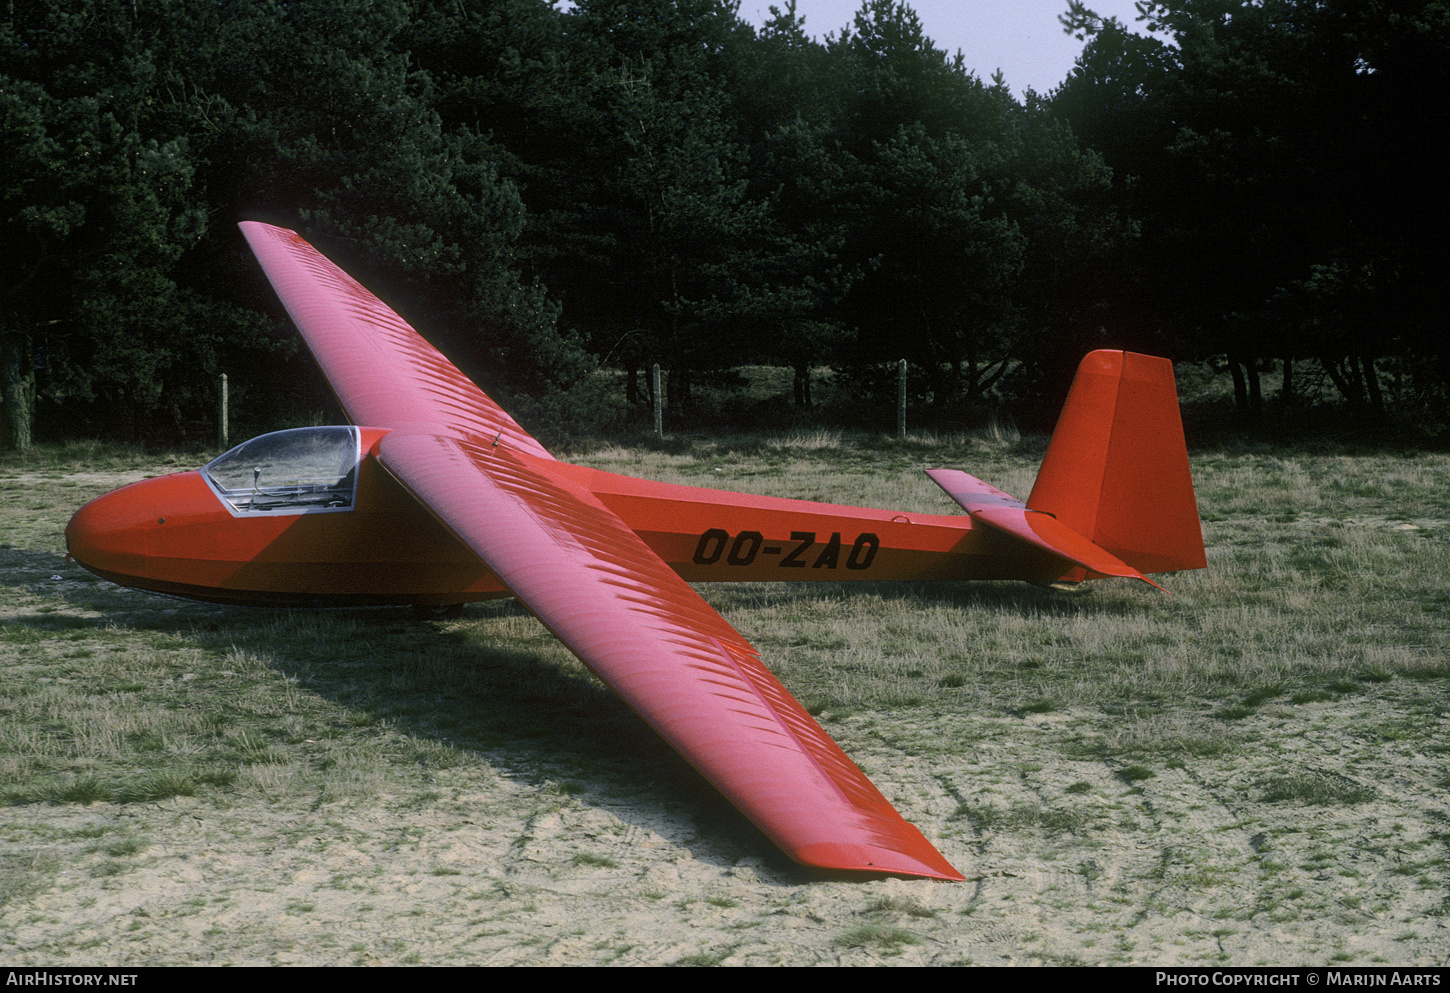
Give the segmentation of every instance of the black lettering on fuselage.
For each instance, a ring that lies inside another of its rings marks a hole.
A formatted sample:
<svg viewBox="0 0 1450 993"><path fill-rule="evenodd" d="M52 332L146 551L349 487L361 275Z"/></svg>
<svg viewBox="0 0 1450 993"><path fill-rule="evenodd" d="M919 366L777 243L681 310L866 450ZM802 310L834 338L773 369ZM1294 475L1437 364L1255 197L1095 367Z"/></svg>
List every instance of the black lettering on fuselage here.
<svg viewBox="0 0 1450 993"><path fill-rule="evenodd" d="M841 544L841 534L836 531L811 567L815 569L825 568L834 569L838 566Z"/></svg>
<svg viewBox="0 0 1450 993"><path fill-rule="evenodd" d="M742 531L735 539L728 556L727 561L730 565L740 566L749 565L753 562L759 552L764 540L762 533L755 531Z"/></svg>
<svg viewBox="0 0 1450 993"><path fill-rule="evenodd" d="M729 533L721 529L709 529L701 535L693 559L694 563L700 565L712 565L719 561L729 540Z"/></svg>
<svg viewBox="0 0 1450 993"><path fill-rule="evenodd" d="M767 544L763 533L753 530L742 531L733 536L725 529L711 528L700 534L692 559L693 564L707 566L720 564L722 559L726 565L743 567L753 565L761 555L776 556L786 553L776 564L779 568L794 569L807 568L833 570L840 568L844 543L841 532L834 532L823 545L817 542L815 532L791 531L789 551L782 544ZM880 548L879 536L868 531L856 536L846 555L845 569L863 571L870 568ZM812 561L807 554L818 549Z"/></svg>
<svg viewBox="0 0 1450 993"><path fill-rule="evenodd" d="M815 543L815 532L807 532L793 531L790 536L792 541L798 543L780 563L781 568L805 568L807 564L802 558L803 554Z"/></svg>
<svg viewBox="0 0 1450 993"><path fill-rule="evenodd" d="M862 533L856 539L846 564L848 569L857 570L864 570L869 568L879 548L879 538L873 533Z"/></svg>

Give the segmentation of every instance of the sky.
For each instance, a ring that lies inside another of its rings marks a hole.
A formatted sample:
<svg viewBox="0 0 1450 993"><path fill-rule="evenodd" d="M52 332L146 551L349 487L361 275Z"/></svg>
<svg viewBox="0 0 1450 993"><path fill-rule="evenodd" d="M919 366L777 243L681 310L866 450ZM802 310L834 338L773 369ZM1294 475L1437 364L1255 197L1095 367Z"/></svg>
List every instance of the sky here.
<svg viewBox="0 0 1450 993"><path fill-rule="evenodd" d="M1044 96L1066 78L1083 44L1064 32L1058 18L1067 8L1066 0L906 0L922 22L924 31L936 47L952 55L961 50L967 67L985 82L1000 68L1010 89L1019 97L1030 87ZM797 0L797 15L805 17L805 32L818 39L851 24L862 0ZM1133 0L1088 0L1088 8L1105 17L1114 17L1130 27L1141 30ZM741 0L739 11L741 18L759 27L768 18L771 4L784 8L786 0Z"/></svg>

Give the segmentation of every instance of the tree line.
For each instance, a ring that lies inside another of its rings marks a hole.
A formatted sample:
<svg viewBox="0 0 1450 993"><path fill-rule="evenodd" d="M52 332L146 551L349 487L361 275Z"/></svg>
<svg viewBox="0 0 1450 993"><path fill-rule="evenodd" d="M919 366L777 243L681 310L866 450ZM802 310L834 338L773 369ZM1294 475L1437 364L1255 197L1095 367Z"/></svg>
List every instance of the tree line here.
<svg viewBox="0 0 1450 993"><path fill-rule="evenodd" d="M643 372L656 362L670 371L669 404L687 416L698 389L732 366L767 363L794 370L794 404L811 408L813 371L829 364L841 390L873 391L907 358L915 399L944 418L1009 396L1052 408L1076 360L1091 347L1126 347L1211 363L1231 380L1243 415L1265 410L1262 376L1275 372L1282 403L1309 402L1319 382L1366 415L1443 421L1450 367L1432 292L1444 267L1444 195L1436 181L1450 22L1444 0L1178 0L1140 3L1141 25L1106 20L1072 0L1061 20L1085 45L1071 76L1053 92L1015 97L1002 77L984 80L931 41L908 2L864 0L851 24L817 41L789 1L756 29L724 0L201 0L6 0L0 34L0 418L9 445L71 434L176 434L207 414L223 371L249 410L292 417L321 389L234 227L253 218L295 227L400 310L486 388L546 433L627 417L651 402Z"/></svg>

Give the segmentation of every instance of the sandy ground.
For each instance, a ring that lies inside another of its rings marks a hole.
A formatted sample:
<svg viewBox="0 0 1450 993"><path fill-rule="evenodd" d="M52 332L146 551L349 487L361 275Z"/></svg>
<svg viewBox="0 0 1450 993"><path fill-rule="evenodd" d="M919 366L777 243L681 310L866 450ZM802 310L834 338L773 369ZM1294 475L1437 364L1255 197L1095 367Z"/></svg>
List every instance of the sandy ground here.
<svg viewBox="0 0 1450 993"><path fill-rule="evenodd" d="M1415 685L1401 682L1353 698L1251 717L1259 748L1137 778L1107 761L1061 759L1063 741L1082 733L1084 717L1069 712L990 719L940 713L882 735L872 715L857 715L834 729L857 761L970 879L968 883L821 879L791 865L748 825L702 795L650 791L649 784L577 792L512 774L499 762L438 774L435 794L283 813L262 802L229 806L182 798L155 804L11 807L0 811L5 847L12 853L95 826L152 839L143 853L117 861L76 842L51 847L62 859L49 887L0 909L0 960L9 965L324 964L1136 964L1445 965L1450 954L1445 857L1449 816L1441 762L1347 731L1398 720ZM1282 774L1286 752L1323 780L1371 787L1375 801L1331 804L1263 800L1265 776ZM974 739L961 758L930 763L910 756L921 736Z"/></svg>

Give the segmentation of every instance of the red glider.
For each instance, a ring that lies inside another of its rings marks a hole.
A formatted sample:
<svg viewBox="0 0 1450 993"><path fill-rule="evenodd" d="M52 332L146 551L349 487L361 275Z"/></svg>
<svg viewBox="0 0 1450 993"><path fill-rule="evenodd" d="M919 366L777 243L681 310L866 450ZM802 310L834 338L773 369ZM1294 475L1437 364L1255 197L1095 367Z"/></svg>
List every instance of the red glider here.
<svg viewBox="0 0 1450 993"><path fill-rule="evenodd" d="M145 480L94 500L75 515L65 531L70 556L98 576L126 586L220 603L264 605L409 604L438 607L512 594L793 859L808 866L958 880L963 877L893 807L765 667L755 649L694 592L688 582L883 579L1018 579L1044 583L1202 568L1206 561L1170 362L1115 350L1088 354L1078 373L1032 493L1026 504L958 470L929 472L968 515L944 516L850 507L649 482L559 462L401 318L292 231L249 221L243 231L354 425L298 429L254 438L198 470Z"/></svg>

